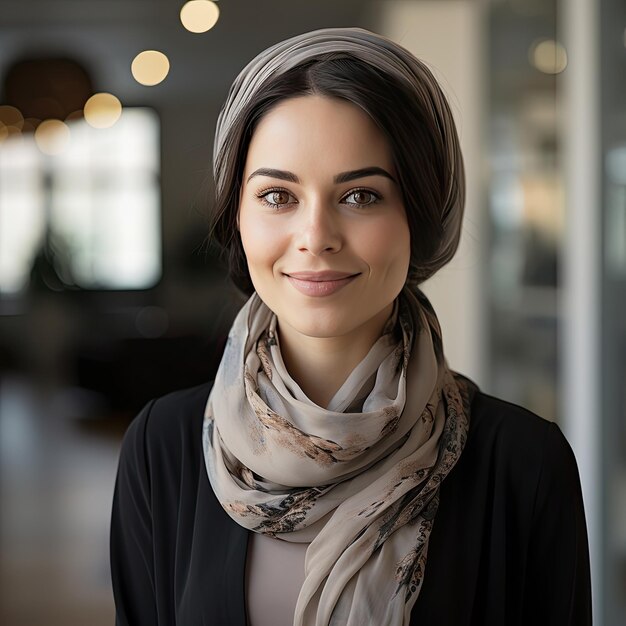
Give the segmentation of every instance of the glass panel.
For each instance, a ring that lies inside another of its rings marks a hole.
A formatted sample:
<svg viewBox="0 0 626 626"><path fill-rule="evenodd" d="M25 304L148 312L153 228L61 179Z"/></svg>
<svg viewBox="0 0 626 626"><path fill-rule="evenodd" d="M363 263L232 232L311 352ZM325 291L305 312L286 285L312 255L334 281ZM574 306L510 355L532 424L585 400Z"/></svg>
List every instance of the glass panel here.
<svg viewBox="0 0 626 626"><path fill-rule="evenodd" d="M604 626L618 626L626 623L626 312L626 84L624 71L626 67L626 3L622 0L602 0L600 45L602 150L603 158L603 199L598 204L601 211L603 243L602 352L601 360L603 405L601 411L604 425L603 452L605 494L604 561L605 601Z"/></svg>
<svg viewBox="0 0 626 626"><path fill-rule="evenodd" d="M494 393L520 404L548 419L557 420L557 261L563 226L562 175L557 166L556 68L542 65L541 46L555 46L556 18L556 2L549 0L545 2L491 2L489 12L489 97L490 109L488 117L489 167L489 206L491 217L490 286L490 378Z"/></svg>
<svg viewBox="0 0 626 626"><path fill-rule="evenodd" d="M116 124L106 129L93 129L83 119L69 122L70 140L66 149L58 155L46 156L40 152L33 136L10 137L0 147L0 293L16 293L28 287L30 274L40 261L51 264L61 286L88 289L142 289L154 285L161 275L159 164L159 125L157 115L151 109L126 109Z"/></svg>

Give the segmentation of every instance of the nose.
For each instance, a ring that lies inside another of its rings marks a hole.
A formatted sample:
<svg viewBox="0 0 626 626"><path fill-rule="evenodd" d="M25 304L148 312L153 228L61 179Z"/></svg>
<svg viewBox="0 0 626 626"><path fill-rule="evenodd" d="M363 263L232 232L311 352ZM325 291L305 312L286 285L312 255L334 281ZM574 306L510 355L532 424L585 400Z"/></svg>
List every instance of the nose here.
<svg viewBox="0 0 626 626"><path fill-rule="evenodd" d="M340 219L333 207L325 203L316 201L301 207L300 218L297 222L295 240L298 250L317 256L326 253L335 253L341 249L343 238L341 230Z"/></svg>

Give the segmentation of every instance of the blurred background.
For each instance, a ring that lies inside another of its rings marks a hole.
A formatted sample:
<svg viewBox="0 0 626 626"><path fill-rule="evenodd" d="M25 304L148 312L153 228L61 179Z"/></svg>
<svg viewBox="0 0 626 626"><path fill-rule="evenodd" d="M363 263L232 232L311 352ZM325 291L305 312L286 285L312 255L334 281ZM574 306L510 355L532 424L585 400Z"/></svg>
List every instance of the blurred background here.
<svg viewBox="0 0 626 626"><path fill-rule="evenodd" d="M108 561L109 514L121 437L130 420L150 398L212 377L230 324L242 301L224 279L225 270L207 239L207 210L212 198L211 160L214 123L231 81L250 58L269 45L294 34L327 26L361 26L391 37L426 61L444 85L458 121L468 176L468 203L462 244L456 259L425 286L441 318L449 364L475 379L485 391L517 403L559 424L576 452L583 485L592 553L595 624L609 626L626 624L626 158L626 4L621 0L344 0L190 3L173 0L0 0L0 624L112 625L114 617Z"/></svg>

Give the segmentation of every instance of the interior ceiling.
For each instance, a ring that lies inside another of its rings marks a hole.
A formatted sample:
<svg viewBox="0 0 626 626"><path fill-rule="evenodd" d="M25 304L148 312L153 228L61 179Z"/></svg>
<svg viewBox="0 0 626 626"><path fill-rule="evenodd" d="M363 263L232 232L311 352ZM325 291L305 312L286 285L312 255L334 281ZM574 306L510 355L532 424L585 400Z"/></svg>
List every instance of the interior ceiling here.
<svg viewBox="0 0 626 626"><path fill-rule="evenodd" d="M317 0L313 2L301 2L293 0L223 0L218 3L221 12L219 21L211 31L201 34L188 33L181 25L178 14L184 2L175 0L0 0L0 76L4 76L7 66L17 59L30 56L72 57L87 67L97 90L114 92L128 104L150 103L152 94L161 101L175 97L216 93L223 95L236 74L246 62L267 46L297 33L329 26L360 26L373 29L371 6L375 3L361 0ZM167 54L171 64L170 74L162 84L152 88L143 87L135 82L130 73L130 64L135 55L145 49L157 49Z"/></svg>

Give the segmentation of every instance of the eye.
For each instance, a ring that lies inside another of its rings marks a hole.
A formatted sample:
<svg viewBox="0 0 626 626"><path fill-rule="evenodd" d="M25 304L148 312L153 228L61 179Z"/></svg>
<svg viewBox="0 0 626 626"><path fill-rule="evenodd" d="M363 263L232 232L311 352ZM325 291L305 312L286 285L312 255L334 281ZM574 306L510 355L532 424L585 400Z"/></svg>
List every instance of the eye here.
<svg viewBox="0 0 626 626"><path fill-rule="evenodd" d="M380 196L372 191L364 189L357 189L352 191L343 198L343 202L350 205L361 207L368 206L377 202L380 200Z"/></svg>
<svg viewBox="0 0 626 626"><path fill-rule="evenodd" d="M265 190L257 194L257 196L265 205L276 208L295 202L297 201L289 192L284 189L268 189L270 190Z"/></svg>

